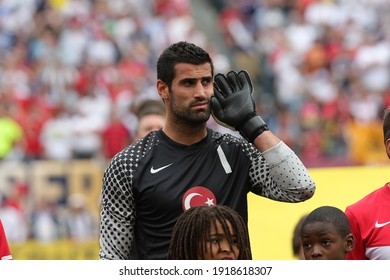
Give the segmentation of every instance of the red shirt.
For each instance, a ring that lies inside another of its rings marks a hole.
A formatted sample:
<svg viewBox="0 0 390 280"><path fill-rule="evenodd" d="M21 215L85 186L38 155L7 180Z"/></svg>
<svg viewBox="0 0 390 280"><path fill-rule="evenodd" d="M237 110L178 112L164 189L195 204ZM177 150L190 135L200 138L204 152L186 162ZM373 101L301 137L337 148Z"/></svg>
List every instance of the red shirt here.
<svg viewBox="0 0 390 280"><path fill-rule="evenodd" d="M102 133L103 147L103 152L106 157L110 159L114 156L120 151L126 147L132 142L131 135L127 128L120 122L116 121L111 123L104 129Z"/></svg>
<svg viewBox="0 0 390 280"><path fill-rule="evenodd" d="M4 230L1 220L0 221L0 259L3 260L11 260L12 258L8 243Z"/></svg>
<svg viewBox="0 0 390 280"><path fill-rule="evenodd" d="M351 253L347 254L347 259L358 260L374 259L377 260L390 260L390 188L388 183L386 185L372 192L359 201L347 207L345 212L350 222L351 230L355 238L355 246Z"/></svg>

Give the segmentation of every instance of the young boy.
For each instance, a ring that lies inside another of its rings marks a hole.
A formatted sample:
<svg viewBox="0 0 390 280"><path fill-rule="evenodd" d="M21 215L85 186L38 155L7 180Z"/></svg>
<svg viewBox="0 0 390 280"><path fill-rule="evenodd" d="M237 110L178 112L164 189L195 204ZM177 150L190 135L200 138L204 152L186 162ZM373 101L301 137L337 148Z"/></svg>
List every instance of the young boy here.
<svg viewBox="0 0 390 280"><path fill-rule="evenodd" d="M196 206L190 208L180 216L174 227L168 253L168 259L185 260L249 260L252 258L248 231L245 223L241 216L230 208L226 206Z"/></svg>
<svg viewBox="0 0 390 280"><path fill-rule="evenodd" d="M314 210L307 216L302 225L300 236L302 242L304 255L306 260L345 260L347 252L351 252L354 247L354 237L350 230L350 225L347 217L343 211L335 207L329 206L323 206Z"/></svg>

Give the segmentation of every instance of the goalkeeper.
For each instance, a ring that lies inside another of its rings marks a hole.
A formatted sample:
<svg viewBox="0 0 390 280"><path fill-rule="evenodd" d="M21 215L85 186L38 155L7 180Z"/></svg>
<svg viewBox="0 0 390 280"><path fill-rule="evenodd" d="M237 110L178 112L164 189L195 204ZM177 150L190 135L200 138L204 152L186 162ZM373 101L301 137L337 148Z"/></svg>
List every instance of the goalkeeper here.
<svg viewBox="0 0 390 280"><path fill-rule="evenodd" d="M247 193L251 192L273 200L287 202L302 202L312 197L315 190L315 184L304 165L291 149L276 137L257 113L252 95L253 89L249 75L244 71L214 75L213 63L208 53L200 47L188 42L177 42L164 50L157 61L157 92L165 104L166 112L166 120L163 129L151 132L116 155L108 165L103 179L100 229L100 259L166 259L172 231L178 217L189 208L201 205L227 205L241 215L247 224L248 219L247 206ZM240 132L243 138L216 132L206 126L211 113L217 122Z"/></svg>

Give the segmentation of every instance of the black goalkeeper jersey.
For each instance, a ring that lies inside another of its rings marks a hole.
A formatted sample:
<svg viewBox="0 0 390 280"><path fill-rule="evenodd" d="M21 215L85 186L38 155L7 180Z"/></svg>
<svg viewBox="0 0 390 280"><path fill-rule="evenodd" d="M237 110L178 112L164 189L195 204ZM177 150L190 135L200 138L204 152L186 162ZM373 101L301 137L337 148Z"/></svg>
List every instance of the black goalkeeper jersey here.
<svg viewBox="0 0 390 280"><path fill-rule="evenodd" d="M176 143L166 136L162 130L152 132L116 155L106 169L103 180L100 237L100 259L166 259L172 230L178 217L187 209L194 206L219 204L228 206L237 211L247 222L247 195L249 191L268 198L280 201L297 202L310 198L314 191L314 183L295 154L282 143L279 152L275 151L271 158L266 161L264 156L251 144L244 140L228 134L222 134L208 129L207 137L199 142L189 146ZM284 176L274 176L280 171Z"/></svg>

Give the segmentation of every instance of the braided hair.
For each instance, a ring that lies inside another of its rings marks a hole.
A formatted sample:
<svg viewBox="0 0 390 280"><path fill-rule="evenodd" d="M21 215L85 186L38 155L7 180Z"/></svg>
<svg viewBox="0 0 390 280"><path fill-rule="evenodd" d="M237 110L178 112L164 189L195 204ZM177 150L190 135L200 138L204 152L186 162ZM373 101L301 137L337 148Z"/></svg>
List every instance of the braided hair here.
<svg viewBox="0 0 390 280"><path fill-rule="evenodd" d="M211 252L211 244L206 243L210 238L210 230L212 225L216 228L217 220L221 224L224 232L227 237L231 250L235 244L239 249L238 260L248 260L252 259L249 236L247 226L241 216L230 207L217 205L218 206L200 206L192 207L182 214L177 221L173 229L171 240L168 252L168 259L175 260L202 260L206 250L206 246L210 245ZM228 221L232 225L233 233L237 235L234 239L229 230Z"/></svg>

